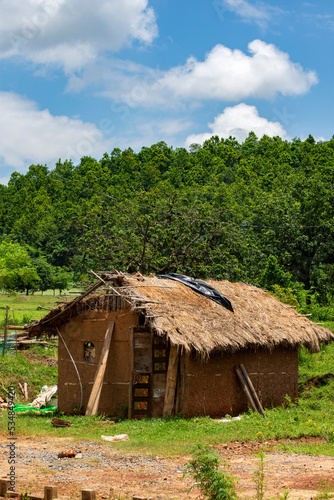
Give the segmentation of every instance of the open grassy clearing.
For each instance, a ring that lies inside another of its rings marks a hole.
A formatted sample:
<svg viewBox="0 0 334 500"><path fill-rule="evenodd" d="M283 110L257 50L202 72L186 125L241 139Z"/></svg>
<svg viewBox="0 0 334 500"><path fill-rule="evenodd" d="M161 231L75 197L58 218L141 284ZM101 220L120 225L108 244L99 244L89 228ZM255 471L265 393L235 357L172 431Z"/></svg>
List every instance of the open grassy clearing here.
<svg viewBox="0 0 334 500"><path fill-rule="evenodd" d="M334 391L334 344L322 348L320 353L311 355L305 348L300 350L300 398L294 405L287 399L284 407L267 410L267 420L251 412L244 414L241 420L224 423L208 418L183 419L182 416L166 420L158 419L143 421L134 421L122 420L112 424L106 416L92 417L74 416L64 417L74 423L71 428L52 428L50 416L18 415L16 419L16 435L34 435L72 438L76 441L83 440L101 441L101 435L110 435L128 433L131 441L114 443L114 447L120 450L167 456L188 455L193 445L199 442L213 445L231 441L254 441L263 443L274 440L286 440L280 443L269 443L284 451L318 454L334 455L334 410L332 402ZM27 382L31 401L43 385L51 385L57 383L56 348L37 346L33 346L28 350L0 357L0 379L7 388L11 383L18 387L18 382ZM36 309L42 303L52 305L53 295L33 296L1 297L2 304L11 299L13 308L23 314L33 311L39 314L36 319L45 313ZM6 436L7 422L7 412L1 411L0 416L0 435ZM294 442L301 437L318 437L318 442ZM18 402L23 402L23 397L17 389Z"/></svg>
<svg viewBox="0 0 334 500"><path fill-rule="evenodd" d="M78 289L72 289L68 291L63 292L61 296L54 294L54 290L49 290L45 292L36 292L32 295L16 294L0 294L0 335L3 335L3 331L5 323L6 309L7 305L9 308L9 324L16 325L23 325L33 320L38 320L44 316L47 312L45 309L40 309L39 306L50 309L56 305L56 301L62 300L66 300L75 296L75 294L69 292L75 292L79 293Z"/></svg>

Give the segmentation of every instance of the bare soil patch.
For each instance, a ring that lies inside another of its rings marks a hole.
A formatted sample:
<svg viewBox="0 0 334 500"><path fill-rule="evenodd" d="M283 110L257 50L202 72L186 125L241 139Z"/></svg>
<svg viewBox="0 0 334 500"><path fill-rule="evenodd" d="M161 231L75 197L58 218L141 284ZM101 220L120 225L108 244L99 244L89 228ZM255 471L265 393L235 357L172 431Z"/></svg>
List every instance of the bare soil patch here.
<svg viewBox="0 0 334 500"><path fill-rule="evenodd" d="M159 500L197 498L200 492L195 488L189 492L192 482L191 478L183 478L183 471L188 458L168 458L160 456L150 456L126 453L115 450L112 443L75 442L69 439L44 438L40 441L27 437L18 437L16 445L16 458L17 490L41 494L45 485L58 486L58 496L63 499L79 499L81 488L95 489L99 499L111 499L118 495L123 499L135 494ZM237 488L239 496L243 498L255 498L255 487L253 477L254 471L258 468L259 460L256 455L262 447L265 452L265 462L266 498L278 498L283 490L289 490L291 499L312 499L319 493L319 489L325 485L334 487L334 461L333 457L289 453L275 452L274 447L277 441L270 441L263 443L225 443L214 447L229 465L231 474L237 478L238 482ZM3 478L9 471L7 441L4 437L0 443L0 470ZM81 449L82 459L69 458L59 459L58 453L72 448Z"/></svg>

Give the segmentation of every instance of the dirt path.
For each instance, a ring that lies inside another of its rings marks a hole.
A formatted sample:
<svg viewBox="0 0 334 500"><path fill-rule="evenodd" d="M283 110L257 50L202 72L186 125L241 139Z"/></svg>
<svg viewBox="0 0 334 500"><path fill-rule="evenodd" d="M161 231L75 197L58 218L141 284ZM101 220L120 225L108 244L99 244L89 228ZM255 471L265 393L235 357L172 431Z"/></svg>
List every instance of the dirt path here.
<svg viewBox="0 0 334 500"><path fill-rule="evenodd" d="M72 440L48 438L41 441L29 438L18 437L16 448L16 473L17 477L16 490L41 494L45 485L58 486L58 496L62 499L80 499L80 488L96 489L98 499L131 498L135 494L158 500L196 498L200 494L196 488L188 493L193 481L189 478L183 479L183 470L187 459L170 459L162 457L143 456L115 451L112 443L73 442ZM285 490L290 490L289 499L313 499L319 492L319 487L326 483L334 487L334 457L272 452L265 452L265 471L266 489L265 498L277 498ZM255 456L260 448L258 443L228 443L217 446L216 450L230 464L230 471L238 480L237 490L241 498L255 498L255 489L253 475L259 464L259 459ZM9 472L7 440L0 437L0 474L3 478ZM82 459L58 459L58 452L76 447L82 451Z"/></svg>

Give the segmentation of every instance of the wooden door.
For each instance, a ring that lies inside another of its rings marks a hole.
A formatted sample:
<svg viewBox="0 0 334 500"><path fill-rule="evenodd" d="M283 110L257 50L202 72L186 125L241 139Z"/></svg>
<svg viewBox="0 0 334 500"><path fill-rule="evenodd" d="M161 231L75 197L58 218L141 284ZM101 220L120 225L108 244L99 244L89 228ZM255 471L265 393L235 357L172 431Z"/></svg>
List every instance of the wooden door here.
<svg viewBox="0 0 334 500"><path fill-rule="evenodd" d="M169 349L166 337L154 336L153 343L153 350L152 354L153 358L152 367L152 392L151 415L153 417L161 417L163 414L164 401L165 397Z"/></svg>
<svg viewBox="0 0 334 500"><path fill-rule="evenodd" d="M168 364L168 348L166 338L154 335L145 327L134 327L132 334L132 380L130 388L129 418L139 419L162 416L165 393L166 381L166 376Z"/></svg>
<svg viewBox="0 0 334 500"><path fill-rule="evenodd" d="M133 360L132 365L132 381L130 391L130 407L129 416L136 419L147 418L151 417L152 363L152 333L144 327L134 327L132 334L132 356Z"/></svg>

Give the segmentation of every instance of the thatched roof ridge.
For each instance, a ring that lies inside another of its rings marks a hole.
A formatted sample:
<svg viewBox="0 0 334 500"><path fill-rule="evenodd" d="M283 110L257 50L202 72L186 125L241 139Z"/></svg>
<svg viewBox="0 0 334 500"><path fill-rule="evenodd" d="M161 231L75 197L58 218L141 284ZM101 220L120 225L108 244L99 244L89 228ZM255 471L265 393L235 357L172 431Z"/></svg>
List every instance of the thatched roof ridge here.
<svg viewBox="0 0 334 500"><path fill-rule="evenodd" d="M234 313L183 285L175 281L152 278L145 278L145 287L137 289L145 299L152 299L161 303L153 303L149 306L153 317L151 323L154 329L161 334L167 333L171 343L181 345L187 350L193 348L204 356L215 350L220 350L232 352L240 349L265 347L271 349L279 345L298 347L304 345L312 352L318 352L322 343L327 343L334 340L334 335L330 330L317 325L304 316L297 313L293 307L282 303L277 299L266 292L254 286L242 283L231 283L227 281L206 280L206 282L218 290L232 302ZM135 286L136 278L133 278L128 281ZM161 289L158 285L168 287Z"/></svg>
<svg viewBox="0 0 334 500"><path fill-rule="evenodd" d="M147 316L147 321L158 334L167 335L172 344L180 345L185 350L194 349L205 358L213 351L225 351L232 352L246 348L259 348L263 347L271 349L279 345L294 348L304 345L312 352L318 352L321 344L334 340L334 335L330 330L317 325L296 312L294 308L281 302L264 291L256 287L242 283L231 283L227 281L205 281L218 290L232 302L234 313L176 281L151 277L123 275L122 280L118 280L115 286L117 296L122 295L122 300L134 310L140 308ZM55 333L54 329L70 317L79 313L80 308L95 307L97 299L102 309L107 296L103 294L98 299L96 295L84 298L72 307L67 304L53 309L40 321L29 327L30 335L38 335L44 331Z"/></svg>

